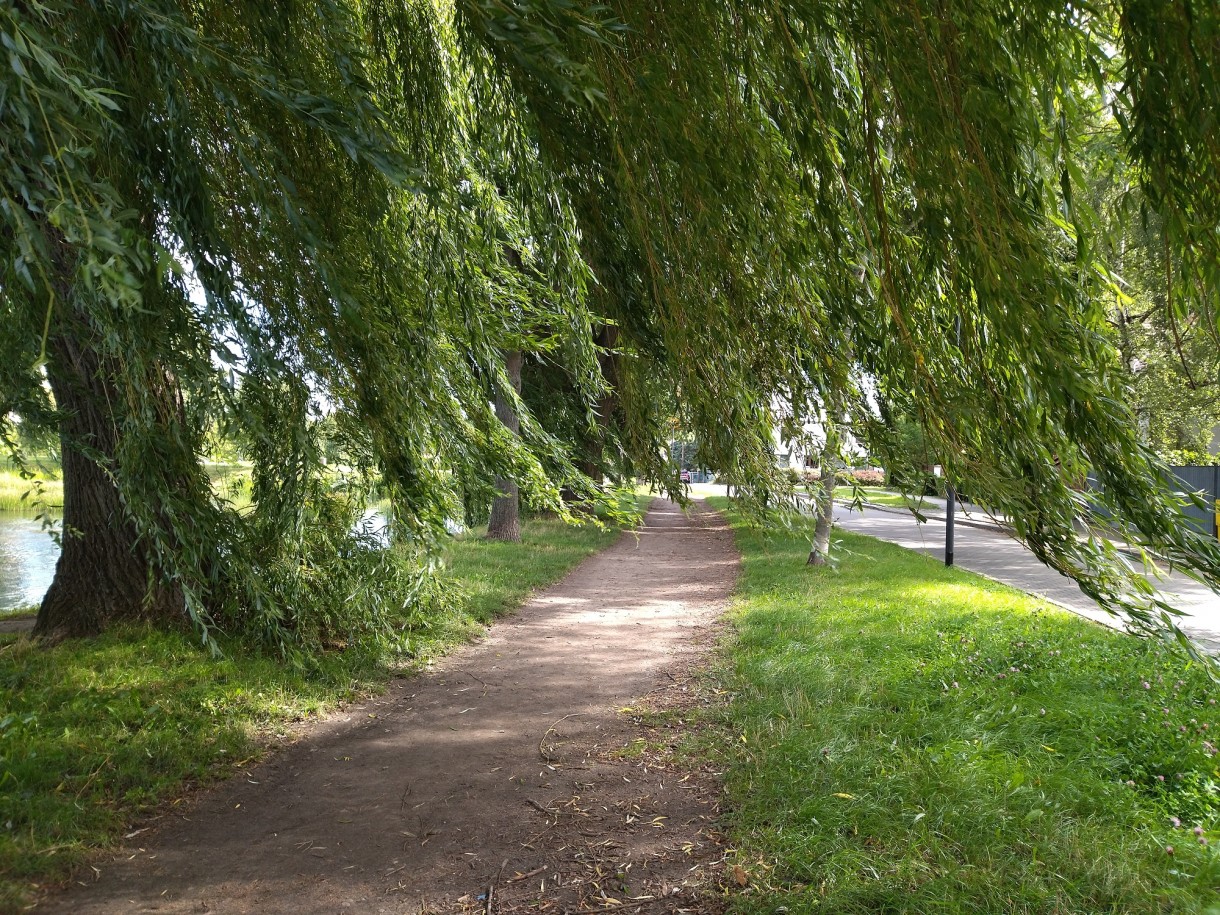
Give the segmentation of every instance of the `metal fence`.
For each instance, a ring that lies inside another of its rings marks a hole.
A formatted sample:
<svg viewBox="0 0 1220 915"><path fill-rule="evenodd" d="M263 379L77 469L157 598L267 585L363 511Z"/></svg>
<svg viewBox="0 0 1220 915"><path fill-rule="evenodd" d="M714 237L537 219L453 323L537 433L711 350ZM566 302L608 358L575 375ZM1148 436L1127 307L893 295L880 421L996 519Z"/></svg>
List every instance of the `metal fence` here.
<svg viewBox="0 0 1220 915"><path fill-rule="evenodd" d="M1220 465L1207 466L1174 466L1170 468L1175 479L1168 482L1175 491L1184 494L1197 493L1203 501L1205 508L1189 503L1182 506L1181 511L1188 521L1202 530L1214 536L1220 536L1217 526L1220 515L1218 508L1220 501ZM1091 473L1088 478L1089 489L1101 490L1101 486ZM1097 507L1099 514L1109 514L1103 508Z"/></svg>

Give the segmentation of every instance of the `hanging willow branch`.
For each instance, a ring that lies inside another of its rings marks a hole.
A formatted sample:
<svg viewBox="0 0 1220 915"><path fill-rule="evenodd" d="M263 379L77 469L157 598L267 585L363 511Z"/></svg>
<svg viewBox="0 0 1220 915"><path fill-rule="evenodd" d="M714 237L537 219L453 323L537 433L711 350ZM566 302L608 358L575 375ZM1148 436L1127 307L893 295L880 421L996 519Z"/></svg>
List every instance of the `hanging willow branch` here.
<svg viewBox="0 0 1220 915"><path fill-rule="evenodd" d="M427 586L429 545L460 510L463 493L498 476L517 480L528 502L563 510L560 488L595 493L573 458L596 439L616 473L672 483L662 448L675 421L699 435L702 459L730 476L755 505L774 505L787 491L771 460L771 435L844 406L855 433L884 453L894 439L877 405L917 419L956 482L1013 520L1032 550L1095 596L1160 632L1160 612L1106 541L1076 534L1099 499L1126 533L1212 584L1220 583L1220 548L1182 523L1161 481L1166 470L1138 438L1100 305L1115 288L1080 183L1084 131L1109 131L1132 164L1182 266L1173 281L1186 313L1215 328L1220 259L1220 144L1208 126L1219 105L1216 10L1204 4L1135 2L1078 9L1053 2L764 0L580 3L563 0L376 0L299 3L49 2L0 4L0 28L11 54L2 89L0 415L19 414L23 429L56 427L40 369L47 339L73 333L107 365L114 453L90 453L112 478L157 577L179 583L193 617L290 647L331 625L378 628L388 605L417 600ZM335 500L323 438L338 442L352 492L382 479L413 561L369 588L371 555L345 527L358 499ZM499 355L521 349L562 367L588 435L579 446L548 433L508 384ZM254 462L255 507L239 514L200 486L200 448L212 428L240 442ZM508 435L490 407L497 392L521 415L521 437ZM613 359L597 352L594 329L614 327ZM1097 497L1076 491L1087 470L1104 484ZM169 387L184 406L179 416L159 408ZM337 621L320 607L362 607Z"/></svg>

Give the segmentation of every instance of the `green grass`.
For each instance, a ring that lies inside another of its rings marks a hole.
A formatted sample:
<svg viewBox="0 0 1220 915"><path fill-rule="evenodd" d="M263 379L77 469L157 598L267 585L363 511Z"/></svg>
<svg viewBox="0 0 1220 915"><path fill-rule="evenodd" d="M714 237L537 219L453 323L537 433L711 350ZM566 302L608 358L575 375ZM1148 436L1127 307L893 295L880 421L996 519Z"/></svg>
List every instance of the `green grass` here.
<svg viewBox="0 0 1220 915"><path fill-rule="evenodd" d="M43 507L35 504L35 483L20 476L10 463L5 462L0 465L0 510L31 514L48 506L54 514L58 515L63 502L63 487L61 469L54 463L34 464L31 469L40 474ZM233 503L235 508L243 508L250 504L250 470L247 466L236 464L209 464L204 466L216 492Z"/></svg>
<svg viewBox="0 0 1220 915"><path fill-rule="evenodd" d="M733 697L696 739L695 752L714 755L727 770L727 831L751 886L733 902L738 913L805 912L1033 913L1198 912L1220 903L1220 857L1191 831L1199 825L1208 841L1220 840L1220 771L1208 743L1220 729L1219 692L1203 671L1159 646L1102 628L1015 591L879 541L841 531L839 567L805 567L810 532L766 533L734 523L744 569L718 684Z"/></svg>
<svg viewBox="0 0 1220 915"><path fill-rule="evenodd" d="M262 754L269 739L291 722L317 715L358 694L377 691L395 673L420 664L480 632L483 625L516 606L532 590L557 580L581 559L612 543L618 531L570 527L552 519L526 522L521 544L492 543L473 535L453 540L446 551L448 608L409 633L410 657L392 656L355 645L321 658L311 670L294 670L274 659L232 651L222 660L212 660L190 635L127 628L90 641L72 641L44 650L23 637L0 636L0 911L15 911L41 884L61 879L92 852L114 842L134 820L181 794L186 786L232 774Z"/></svg>
<svg viewBox="0 0 1220 915"><path fill-rule="evenodd" d="M871 488L860 489L863 501L880 505L904 508L912 508L921 509L924 503L922 499L905 497L900 493ZM855 498L856 492L851 486L836 486L835 498L851 500Z"/></svg>
<svg viewBox="0 0 1220 915"><path fill-rule="evenodd" d="M34 502L36 495L33 482L22 478L17 472L8 470L0 470L0 511L10 511L31 514L41 509ZM42 481L42 501L54 510L62 505L63 493L61 480L48 477Z"/></svg>

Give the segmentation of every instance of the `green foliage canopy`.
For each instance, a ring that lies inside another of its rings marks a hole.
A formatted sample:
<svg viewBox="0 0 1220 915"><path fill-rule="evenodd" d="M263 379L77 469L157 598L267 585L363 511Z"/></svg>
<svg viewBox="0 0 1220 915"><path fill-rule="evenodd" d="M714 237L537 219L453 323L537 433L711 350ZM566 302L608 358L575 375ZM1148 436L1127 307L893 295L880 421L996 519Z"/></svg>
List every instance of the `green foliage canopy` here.
<svg viewBox="0 0 1220 915"><path fill-rule="evenodd" d="M356 466L385 472L405 525L422 544L456 509L462 473L513 475L536 500L556 505L559 483L582 486L569 449L524 410L520 442L495 423L488 394L507 388L497 356L505 348L559 353L583 404L604 404L604 356L613 355L618 464L653 480L670 479L662 451L675 405L709 465L731 474L759 504L784 494L769 457L770 433L833 411L883 453L890 440L876 398L917 419L951 475L1012 518L1032 549L1104 601L1120 604L1134 584L1108 543L1075 532L1091 505L1075 487L1088 469L1105 483L1103 499L1132 536L1213 583L1220 581L1220 548L1183 526L1159 483L1162 464L1139 440L1104 324L1111 277L1098 253L1100 226L1083 204L1079 128L1100 106L1111 110L1120 147L1184 265L1172 279L1182 308L1213 324L1220 255L1217 40L1220 10L1184 1L1075 5L1052 2L769 0L583 3L572 0L419 0L275 4L94 1L2 4L0 30L9 59L0 93L4 113L2 211L0 410L51 422L40 374L46 339L67 333L105 356L124 393L113 475L166 572L189 583L198 615L238 619L260 605L277 632L298 572L283 571L275 596L256 584L269 564L286 571L333 561L343 546L300 562L306 505L316 502L320 462L311 432L322 401L337 414ZM175 481L195 474L199 429L219 415L244 439L255 462L255 511L240 517ZM167 376L185 395L181 423L152 405ZM612 355L594 350L593 328L617 327ZM217 366L238 368L243 383L230 389ZM524 269L506 263L508 250L523 252Z"/></svg>

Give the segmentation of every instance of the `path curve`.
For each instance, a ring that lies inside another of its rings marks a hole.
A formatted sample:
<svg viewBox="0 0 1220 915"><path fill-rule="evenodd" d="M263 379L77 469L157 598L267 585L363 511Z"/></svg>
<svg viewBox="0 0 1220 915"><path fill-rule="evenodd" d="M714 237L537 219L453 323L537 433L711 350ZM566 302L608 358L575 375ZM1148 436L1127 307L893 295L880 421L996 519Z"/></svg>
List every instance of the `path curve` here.
<svg viewBox="0 0 1220 915"><path fill-rule="evenodd" d="M569 910L587 896L564 894L567 879L576 887L579 855L561 865L556 847L571 857L577 841L587 850L614 848L619 894L682 893L672 872L635 882L650 861L675 862L711 819L710 799L665 783L666 773L627 768L604 751L620 746L632 722L619 709L673 677L671 671L695 653L732 589L739 560L722 517L697 504L688 516L668 501L656 500L638 536L630 532L525 604L517 615L492 627L487 638L446 658L427 674L394 682L385 696L347 710L268 762L205 794L191 811L139 838L100 869L100 877L47 900L39 911L101 915L105 913L403 913L484 910L486 886L499 887L498 901L513 887L547 899L549 877L555 912ZM659 901L633 911L671 911ZM512 880L544 866L540 879Z"/></svg>

